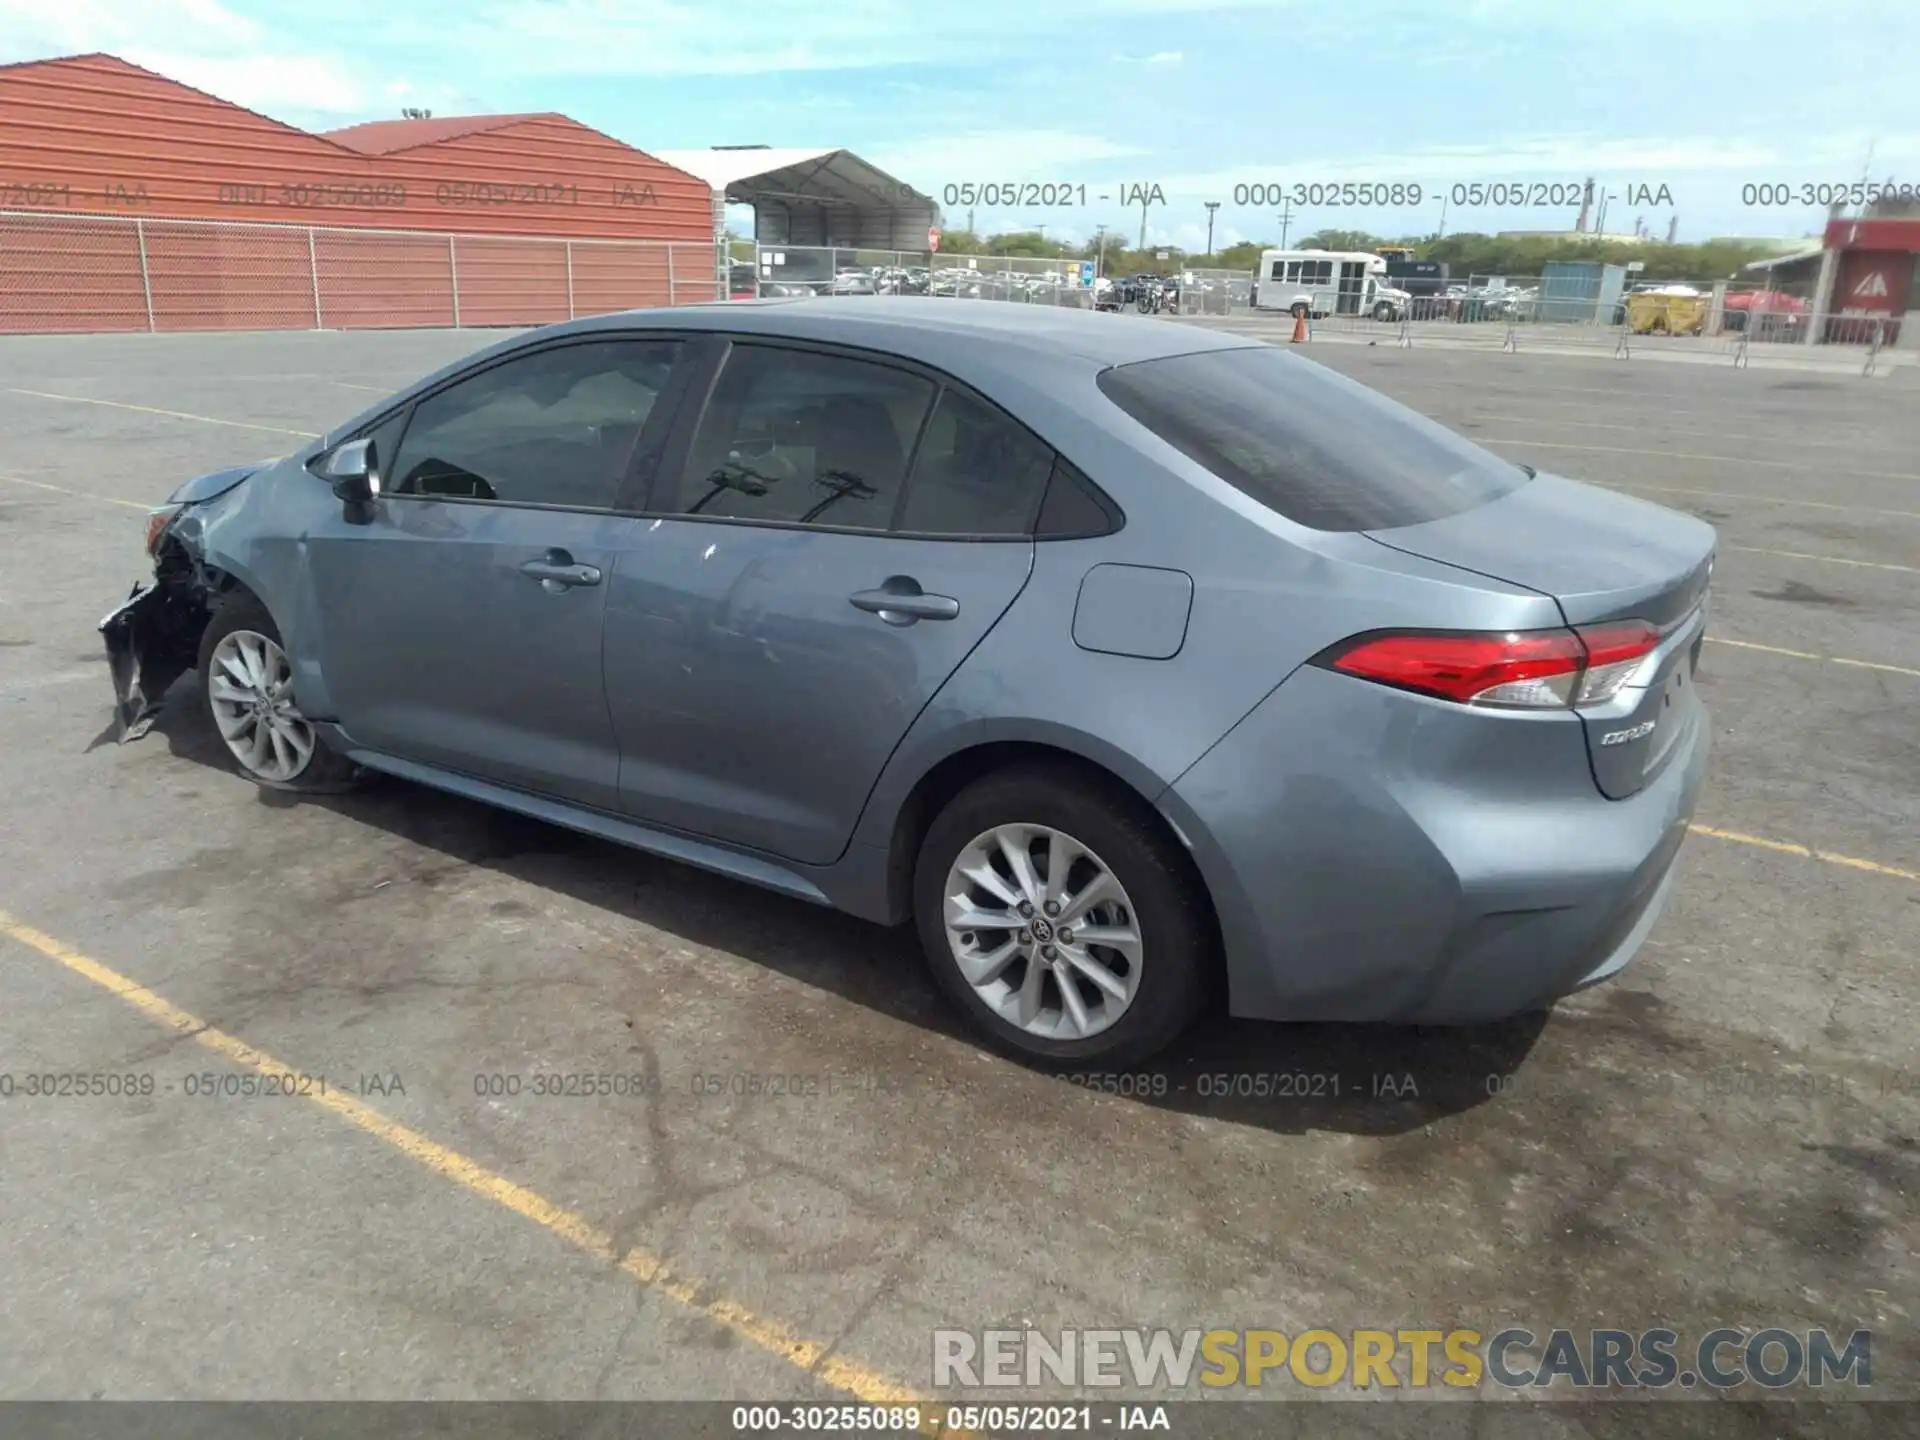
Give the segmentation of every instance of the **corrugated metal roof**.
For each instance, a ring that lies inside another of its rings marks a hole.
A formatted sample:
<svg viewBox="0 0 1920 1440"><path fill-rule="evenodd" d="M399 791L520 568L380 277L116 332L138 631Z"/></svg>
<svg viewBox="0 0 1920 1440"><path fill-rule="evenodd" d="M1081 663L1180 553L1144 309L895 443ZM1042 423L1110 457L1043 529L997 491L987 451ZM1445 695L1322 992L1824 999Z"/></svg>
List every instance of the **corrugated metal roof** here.
<svg viewBox="0 0 1920 1440"><path fill-rule="evenodd" d="M800 246L831 245L921 251L939 212L934 200L847 149L720 148L655 152L657 159L703 180L729 203L754 206L756 239L760 242Z"/></svg>
<svg viewBox="0 0 1920 1440"><path fill-rule="evenodd" d="M796 166L805 165L847 152L830 149L767 148L674 150L651 152L663 162L703 179L716 190L723 190L741 181L764 178Z"/></svg>
<svg viewBox="0 0 1920 1440"><path fill-rule="evenodd" d="M1802 263L1823 256L1825 246L1815 246L1810 248L1745 264L1742 269L1749 272L1768 270Z"/></svg>
<svg viewBox="0 0 1920 1440"><path fill-rule="evenodd" d="M455 117L392 120L368 122L321 133L323 137L367 155L382 155L493 130L533 119L562 118L554 112L527 112L521 113Z"/></svg>
<svg viewBox="0 0 1920 1440"><path fill-rule="evenodd" d="M100 54L0 67L0 155L8 184L49 197L27 208L174 219L582 239L713 240L713 194L707 182L559 114L497 115L350 127L361 132L359 146L294 128L113 57Z"/></svg>
<svg viewBox="0 0 1920 1440"><path fill-rule="evenodd" d="M755 195L839 204L868 209L932 207L933 200L848 149L745 148L652 151L664 163L703 179L716 190L749 202Z"/></svg>

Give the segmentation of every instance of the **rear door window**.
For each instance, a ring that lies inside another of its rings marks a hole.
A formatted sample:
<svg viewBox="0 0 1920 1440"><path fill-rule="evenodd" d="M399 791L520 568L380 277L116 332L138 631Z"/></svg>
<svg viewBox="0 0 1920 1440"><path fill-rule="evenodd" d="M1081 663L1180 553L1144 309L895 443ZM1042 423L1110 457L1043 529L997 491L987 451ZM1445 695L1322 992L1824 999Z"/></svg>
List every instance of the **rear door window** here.
<svg viewBox="0 0 1920 1440"><path fill-rule="evenodd" d="M1054 452L1012 418L974 397L950 388L943 390L916 453L899 529L912 534L1003 538L1029 535L1052 471Z"/></svg>
<svg viewBox="0 0 1920 1440"><path fill-rule="evenodd" d="M798 348L739 343L729 353L695 437L679 493L658 508L682 514L779 524L817 524L830 527L885 531L890 526L911 451L935 392L932 381L892 366Z"/></svg>
<svg viewBox="0 0 1920 1440"><path fill-rule="evenodd" d="M1260 345L1141 362L1106 370L1099 378L1100 388L1121 410L1210 472L1290 521L1326 532L1389 529L1432 521L1484 505L1527 483L1528 472L1357 382L1275 346Z"/></svg>

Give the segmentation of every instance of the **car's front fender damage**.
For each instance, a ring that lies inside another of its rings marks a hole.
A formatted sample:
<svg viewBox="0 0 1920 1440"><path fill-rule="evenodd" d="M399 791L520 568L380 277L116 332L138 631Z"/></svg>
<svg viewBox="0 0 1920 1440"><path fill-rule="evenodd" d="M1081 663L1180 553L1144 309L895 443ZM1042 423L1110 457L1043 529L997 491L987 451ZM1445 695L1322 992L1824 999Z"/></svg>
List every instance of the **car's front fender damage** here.
<svg viewBox="0 0 1920 1440"><path fill-rule="evenodd" d="M199 643L225 578L207 568L178 538L169 535L162 538L153 581L137 583L126 601L98 625L105 642L115 693L115 723L120 744L142 737L152 727L169 686L197 664Z"/></svg>

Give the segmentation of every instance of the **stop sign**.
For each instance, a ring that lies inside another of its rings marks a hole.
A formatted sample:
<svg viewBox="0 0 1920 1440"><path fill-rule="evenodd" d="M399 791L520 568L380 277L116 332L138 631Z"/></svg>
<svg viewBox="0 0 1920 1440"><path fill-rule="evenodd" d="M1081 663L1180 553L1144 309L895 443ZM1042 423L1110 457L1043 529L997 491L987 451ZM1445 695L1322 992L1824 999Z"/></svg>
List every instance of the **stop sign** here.
<svg viewBox="0 0 1920 1440"><path fill-rule="evenodd" d="M941 236L941 230L937 227L929 227L927 234L928 248L930 252L937 252Z"/></svg>

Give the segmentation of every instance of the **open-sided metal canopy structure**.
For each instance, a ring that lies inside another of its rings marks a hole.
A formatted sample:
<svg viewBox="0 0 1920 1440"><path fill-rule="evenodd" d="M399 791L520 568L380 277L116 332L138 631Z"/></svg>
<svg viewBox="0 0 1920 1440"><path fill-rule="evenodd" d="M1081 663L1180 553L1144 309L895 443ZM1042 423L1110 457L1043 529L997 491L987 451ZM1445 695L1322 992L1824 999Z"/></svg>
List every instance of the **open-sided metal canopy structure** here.
<svg viewBox="0 0 1920 1440"><path fill-rule="evenodd" d="M651 152L656 159L705 180L725 204L751 206L754 211L754 239L764 244L857 247L910 251L925 250L927 229L938 221L935 201L848 150L775 148L756 146Z"/></svg>

